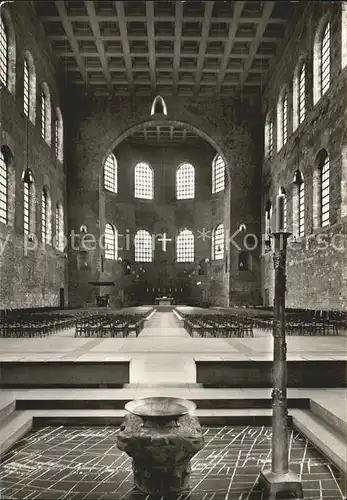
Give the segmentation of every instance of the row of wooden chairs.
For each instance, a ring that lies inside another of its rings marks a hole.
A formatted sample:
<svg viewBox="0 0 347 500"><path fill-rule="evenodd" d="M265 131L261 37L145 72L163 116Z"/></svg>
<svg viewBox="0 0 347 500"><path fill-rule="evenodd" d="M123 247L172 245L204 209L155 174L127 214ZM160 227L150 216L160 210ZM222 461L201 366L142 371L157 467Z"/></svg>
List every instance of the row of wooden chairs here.
<svg viewBox="0 0 347 500"><path fill-rule="evenodd" d="M241 338L246 337L253 337L253 318L244 315L240 316L234 315L224 315L214 314L210 315L206 314L186 314L184 317L184 327L191 336L223 338L224 337L237 337Z"/></svg>
<svg viewBox="0 0 347 500"><path fill-rule="evenodd" d="M286 334L288 335L311 336L335 336L339 335L340 331L347 328L343 321L339 320L334 320L325 316L319 316L321 315L306 311L301 313L296 313L290 312L286 314L285 326ZM259 328L265 330L272 331L273 327L273 318L254 317L254 324Z"/></svg>
<svg viewBox="0 0 347 500"><path fill-rule="evenodd" d="M136 337L138 336L144 327L144 315L128 314L115 314L105 313L103 314L96 314L80 315L76 318L75 327L75 337L129 337L130 334L134 333Z"/></svg>
<svg viewBox="0 0 347 500"><path fill-rule="evenodd" d="M21 313L18 316L14 315L3 317L0 324L0 337L10 337L14 338L31 337L42 337L54 334L62 330L74 326L74 317L70 315Z"/></svg>

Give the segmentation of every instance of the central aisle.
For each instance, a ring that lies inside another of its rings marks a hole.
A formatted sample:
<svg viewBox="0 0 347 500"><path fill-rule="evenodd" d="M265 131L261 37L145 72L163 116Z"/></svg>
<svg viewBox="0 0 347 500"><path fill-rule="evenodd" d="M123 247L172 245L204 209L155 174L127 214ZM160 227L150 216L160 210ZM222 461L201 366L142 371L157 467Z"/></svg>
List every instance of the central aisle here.
<svg viewBox="0 0 347 500"><path fill-rule="evenodd" d="M141 356L132 356L130 372L130 378L131 384L139 385L162 386L186 384L194 384L196 379L195 366L192 354L165 352L156 353L155 350L148 352L143 352ZM179 338L189 338L190 336L183 327L181 322L173 311L165 312L156 311L145 323L145 326L138 338L149 337L161 339L165 337L177 338L177 342L180 342Z"/></svg>
<svg viewBox="0 0 347 500"><path fill-rule="evenodd" d="M145 326L140 335L142 337L189 337L189 335L183 327L181 322L173 311L165 312L156 311L150 318L150 319L146 321Z"/></svg>

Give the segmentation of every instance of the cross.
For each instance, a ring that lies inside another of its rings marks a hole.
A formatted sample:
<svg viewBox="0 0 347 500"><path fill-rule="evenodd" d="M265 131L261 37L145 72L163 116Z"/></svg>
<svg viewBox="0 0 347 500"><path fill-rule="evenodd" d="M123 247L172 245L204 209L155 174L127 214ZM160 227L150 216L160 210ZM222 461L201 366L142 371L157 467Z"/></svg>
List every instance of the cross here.
<svg viewBox="0 0 347 500"><path fill-rule="evenodd" d="M162 236L162 238L159 238L158 241L162 242L162 249L165 253L167 249L166 247L166 243L169 241L173 241L171 240L173 239L167 238L166 233L163 233Z"/></svg>

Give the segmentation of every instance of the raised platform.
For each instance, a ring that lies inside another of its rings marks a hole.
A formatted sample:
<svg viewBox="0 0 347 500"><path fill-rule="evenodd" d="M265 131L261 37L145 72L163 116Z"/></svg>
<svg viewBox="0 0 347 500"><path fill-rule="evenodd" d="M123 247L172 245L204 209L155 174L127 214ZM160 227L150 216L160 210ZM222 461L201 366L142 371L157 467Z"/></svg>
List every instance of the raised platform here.
<svg viewBox="0 0 347 500"><path fill-rule="evenodd" d="M258 360L247 361L231 359L218 360L211 357L202 356L195 358L196 370L196 381L206 387L230 387L234 388L243 387L272 387L272 362L266 360L262 361ZM347 363L343 360L336 360L333 362L330 360L289 360L287 363L287 387L306 388L321 388L338 387L342 388L346 387L346 373Z"/></svg>

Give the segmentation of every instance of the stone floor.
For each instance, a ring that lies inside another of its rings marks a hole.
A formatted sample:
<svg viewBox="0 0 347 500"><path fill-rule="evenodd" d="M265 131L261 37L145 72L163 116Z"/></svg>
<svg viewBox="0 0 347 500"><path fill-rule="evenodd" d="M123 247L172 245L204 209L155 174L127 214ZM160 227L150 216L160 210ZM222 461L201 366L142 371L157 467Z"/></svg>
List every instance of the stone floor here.
<svg viewBox="0 0 347 500"><path fill-rule="evenodd" d="M49 499L70 500L84 499L88 500L99 499L126 500L155 498L134 490L132 481L131 460L116 448L117 427L82 427L78 428L64 427L46 427L33 432L18 442L14 448L3 457L0 467L0 498L9 499ZM265 496L257 486L259 471L271 464L270 448L271 444L271 429L264 427L213 427L204 429L205 447L192 459L191 489L176 497L179 500L187 499L196 500L264 500ZM292 467L301 477L305 499L336 500L344 498L341 489L339 476L327 459L323 458L297 431L290 431L290 459Z"/></svg>

